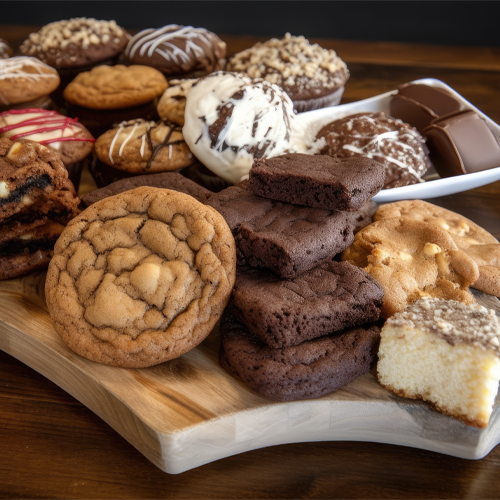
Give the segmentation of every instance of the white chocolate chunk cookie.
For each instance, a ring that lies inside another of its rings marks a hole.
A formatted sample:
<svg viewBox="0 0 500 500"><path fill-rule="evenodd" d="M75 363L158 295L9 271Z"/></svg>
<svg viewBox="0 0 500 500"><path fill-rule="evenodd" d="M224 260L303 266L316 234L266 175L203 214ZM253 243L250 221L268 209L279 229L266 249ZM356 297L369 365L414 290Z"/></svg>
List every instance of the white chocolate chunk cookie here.
<svg viewBox="0 0 500 500"><path fill-rule="evenodd" d="M479 267L479 277L472 286L481 291L500 297L500 244L497 239L484 229L462 215L421 200L406 200L381 206L373 216L374 221L391 218L407 217L439 226L447 231L459 249L471 257Z"/></svg>
<svg viewBox="0 0 500 500"><path fill-rule="evenodd" d="M476 263L467 255L458 249L452 238L445 230L433 225L408 218L402 218L381 220L366 227L356 234L353 244L343 252L342 259L362 268L378 281L384 289L385 294L381 314L383 318L388 318L397 312L403 311L406 307L422 297L433 297L459 301L465 303L476 302L467 288L478 279L479 273Z"/></svg>
<svg viewBox="0 0 500 500"><path fill-rule="evenodd" d="M66 344L77 353L94 361L124 367L147 367L175 358L195 347L209 334L227 304L235 279L235 243L227 224L215 210L182 193L149 187L142 187L97 202L71 221L56 244L46 283L47 304L56 330Z"/></svg>

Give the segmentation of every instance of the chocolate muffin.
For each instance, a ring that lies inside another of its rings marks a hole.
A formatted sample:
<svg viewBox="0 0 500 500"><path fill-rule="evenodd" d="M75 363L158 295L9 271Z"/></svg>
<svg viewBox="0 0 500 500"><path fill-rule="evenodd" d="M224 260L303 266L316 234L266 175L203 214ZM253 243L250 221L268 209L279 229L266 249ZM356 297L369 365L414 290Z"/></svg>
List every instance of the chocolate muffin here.
<svg viewBox="0 0 500 500"><path fill-rule="evenodd" d="M203 28L195 28L191 26L182 26L173 24L157 29L145 29L131 38L125 50L125 55L132 64L152 66L160 71L170 78L198 78L224 68L226 51L226 44L215 34Z"/></svg>
<svg viewBox="0 0 500 500"><path fill-rule="evenodd" d="M393 188L423 182L422 177L430 166L425 140L416 129L400 120L389 117L382 112L376 113L366 112L354 114L332 122L324 126L317 134L317 138L325 138L326 144L320 153L340 158L348 158L362 156L373 159L383 164L386 170L384 188Z"/></svg>
<svg viewBox="0 0 500 500"><path fill-rule="evenodd" d="M272 39L266 42L257 44L231 57L227 65L227 71L239 72L244 73L253 78L262 78L280 87L287 93L294 104L295 112L301 112L336 105L340 102L349 74L346 64L337 55L333 50L324 49L317 44L311 45L308 40L301 36L295 37L287 33L282 40Z"/></svg>

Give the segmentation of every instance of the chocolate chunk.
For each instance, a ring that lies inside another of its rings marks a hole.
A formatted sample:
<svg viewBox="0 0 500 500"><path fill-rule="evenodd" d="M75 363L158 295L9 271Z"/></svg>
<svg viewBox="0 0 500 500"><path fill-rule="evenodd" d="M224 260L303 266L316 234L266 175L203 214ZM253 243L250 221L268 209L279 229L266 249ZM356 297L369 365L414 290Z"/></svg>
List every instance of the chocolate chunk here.
<svg viewBox="0 0 500 500"><path fill-rule="evenodd" d="M427 137L427 144L429 148L430 158L441 177L445 177L481 171L500 166L500 145L499 141L485 120L480 115L473 111L465 111L447 115L433 121L430 126L424 129L424 133Z"/></svg>
<svg viewBox="0 0 500 500"><path fill-rule="evenodd" d="M336 390L369 371L376 359L381 330L375 326L357 327L301 343L296 346L273 349L264 344L230 313L226 309L221 326L222 342L219 359L222 366L231 373L245 382L254 390L263 396L281 401L317 398Z"/></svg>
<svg viewBox="0 0 500 500"><path fill-rule="evenodd" d="M397 118L415 127L420 132L435 119L441 116L460 110L460 103L444 89L421 84L406 84L398 88L398 92L392 99L390 105L390 115Z"/></svg>
<svg viewBox="0 0 500 500"><path fill-rule="evenodd" d="M274 348L288 347L315 338L350 327L378 320L384 294L381 286L369 275L361 269L346 262L327 261L293 279L280 279L265 271L254 269L239 269L233 292L233 306L235 313L260 340Z"/></svg>
<svg viewBox="0 0 500 500"><path fill-rule="evenodd" d="M318 261L331 258L352 244L354 231L369 224L377 205L370 201L358 210L350 212L340 212L293 205L260 197L241 186L232 186L212 196L207 203L222 214L234 235L237 246L238 264L267 268L284 278L291 278L314 267Z"/></svg>
<svg viewBox="0 0 500 500"><path fill-rule="evenodd" d="M371 159L362 157L346 159L333 158L328 156L310 155L295 153L255 161L249 174L250 188L255 194L276 200L328 210L351 211L359 208L383 188L385 177L385 169L383 165Z"/></svg>

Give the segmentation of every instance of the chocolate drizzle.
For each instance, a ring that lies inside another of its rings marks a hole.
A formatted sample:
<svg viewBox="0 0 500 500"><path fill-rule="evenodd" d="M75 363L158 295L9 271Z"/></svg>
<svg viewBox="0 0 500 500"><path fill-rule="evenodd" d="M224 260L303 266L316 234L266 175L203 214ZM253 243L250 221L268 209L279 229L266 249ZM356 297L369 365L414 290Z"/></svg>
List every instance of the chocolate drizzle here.
<svg viewBox="0 0 500 500"><path fill-rule="evenodd" d="M150 168L154 160L157 155L164 147L176 145L185 142L184 139L182 139L170 142L169 141L173 133L176 132L182 133L182 127L167 121L163 120L163 123L170 128L163 142L155 146L154 147L153 142L151 136L151 132L153 128L148 129L146 133L146 138L152 152L151 157L150 157L146 166L146 171Z"/></svg>

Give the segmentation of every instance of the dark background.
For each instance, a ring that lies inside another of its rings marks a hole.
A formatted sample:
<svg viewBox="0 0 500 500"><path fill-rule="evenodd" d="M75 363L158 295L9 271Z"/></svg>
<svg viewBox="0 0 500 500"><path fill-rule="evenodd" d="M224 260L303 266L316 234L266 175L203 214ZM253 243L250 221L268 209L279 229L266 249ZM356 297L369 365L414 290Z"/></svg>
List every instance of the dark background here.
<svg viewBox="0 0 500 500"><path fill-rule="evenodd" d="M82 16L108 20L113 19L128 29L156 27L174 23L207 28L219 34L275 36L281 37L286 31L311 38L321 38L392 41L457 45L500 46L500 2L496 1L278 1L60 1L18 1L0 1L0 24L26 24L41 25L58 20Z"/></svg>

